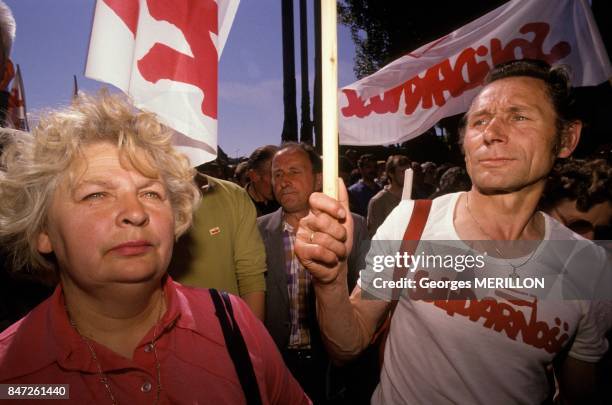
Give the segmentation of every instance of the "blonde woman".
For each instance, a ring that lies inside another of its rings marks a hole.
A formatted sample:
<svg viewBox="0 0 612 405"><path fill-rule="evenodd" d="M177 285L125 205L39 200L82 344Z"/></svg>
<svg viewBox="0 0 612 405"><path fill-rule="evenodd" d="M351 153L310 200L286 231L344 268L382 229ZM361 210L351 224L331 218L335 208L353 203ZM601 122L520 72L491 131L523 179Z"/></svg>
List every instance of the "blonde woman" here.
<svg viewBox="0 0 612 405"><path fill-rule="evenodd" d="M171 134L152 114L138 111L119 97L102 94L96 98L85 97L67 109L54 112L42 119L33 133L16 136L4 149L0 171L0 238L16 269L28 269L43 276L53 275L59 282L54 294L25 317L0 334L0 384L69 384L69 396L72 403L116 404L121 403L309 403L308 399L285 367L268 333L242 301L233 297L222 302L225 321L231 319L224 330L216 315L212 293L174 283L166 273L174 240L188 228L199 197L188 160L174 150L170 143ZM235 349L226 347L224 333L236 331L236 325L242 336L246 363L236 363ZM251 384L244 375L244 367L253 369Z"/></svg>

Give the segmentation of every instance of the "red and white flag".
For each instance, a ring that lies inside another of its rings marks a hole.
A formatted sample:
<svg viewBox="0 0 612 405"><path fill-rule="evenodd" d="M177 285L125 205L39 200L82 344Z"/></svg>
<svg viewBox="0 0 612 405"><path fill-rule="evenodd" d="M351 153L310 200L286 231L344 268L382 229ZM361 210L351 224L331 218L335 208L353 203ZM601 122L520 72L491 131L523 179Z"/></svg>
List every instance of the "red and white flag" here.
<svg viewBox="0 0 612 405"><path fill-rule="evenodd" d="M17 65L16 73L13 79L8 101L7 116L7 124L12 128L24 131L29 131L25 99L25 92L21 73L19 65Z"/></svg>
<svg viewBox="0 0 612 405"><path fill-rule="evenodd" d="M340 143L352 145L382 145L403 142L418 136L433 126L442 118L467 111L485 76L494 65L514 59L528 58L545 60L551 64L565 64L571 67L573 86L598 85L612 76L612 67L589 7L585 0L513 0L459 29L396 60L375 73L341 89L339 93L339 129Z"/></svg>
<svg viewBox="0 0 612 405"><path fill-rule="evenodd" d="M97 0L85 76L112 84L131 96L136 106L156 113L162 122L175 130L174 144L188 156L194 166L215 159L217 152L217 111L218 61L236 12L240 0Z"/></svg>

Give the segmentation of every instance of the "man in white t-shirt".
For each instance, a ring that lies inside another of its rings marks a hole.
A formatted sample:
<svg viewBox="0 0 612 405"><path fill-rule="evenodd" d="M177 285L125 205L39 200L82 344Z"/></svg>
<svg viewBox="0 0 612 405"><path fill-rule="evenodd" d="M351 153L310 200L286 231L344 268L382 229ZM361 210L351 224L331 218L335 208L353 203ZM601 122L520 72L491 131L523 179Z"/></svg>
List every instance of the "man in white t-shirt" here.
<svg viewBox="0 0 612 405"><path fill-rule="evenodd" d="M540 403L550 396L549 367L554 358L565 358L558 368L559 385L564 401L587 401L594 384L595 364L607 350L607 344L597 326L590 302L576 299L548 301L537 296L529 296L516 289L498 288L466 299L434 298L410 288L404 289L393 316L379 385L372 398L372 404L433 403ZM499 250L485 261L484 274L527 278L541 271L557 277L574 254L549 241L581 238L536 209L547 176L556 158L569 156L579 142L581 123L569 116L570 90L566 73L543 62L522 60L494 67L466 114L462 131L466 166L473 184L471 191L447 195L434 200L421 240L454 241L468 245L474 241L545 241L522 257L508 256ZM295 248L296 254L312 275L317 297L319 323L328 352L339 361L351 359L368 346L376 329L391 307L391 293L376 287L374 271L362 270L360 282L350 296L346 286L346 257L352 248L350 219L345 189L341 186L339 202L319 193L310 197L312 213L301 221ZM377 243L393 255L390 241L401 240L412 213L414 201L401 202L380 227L373 240L373 250ZM605 253L599 252L590 258L598 269L606 264ZM366 292L376 296L378 300L363 298ZM371 267L374 258L371 250L367 258ZM430 275L418 271L414 279Z"/></svg>

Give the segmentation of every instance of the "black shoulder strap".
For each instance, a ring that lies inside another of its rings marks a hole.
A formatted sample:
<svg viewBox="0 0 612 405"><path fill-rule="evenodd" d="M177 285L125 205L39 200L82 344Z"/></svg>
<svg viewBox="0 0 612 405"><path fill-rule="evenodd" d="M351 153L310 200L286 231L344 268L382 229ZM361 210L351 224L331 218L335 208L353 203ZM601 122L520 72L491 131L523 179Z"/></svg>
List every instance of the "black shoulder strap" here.
<svg viewBox="0 0 612 405"><path fill-rule="evenodd" d="M210 294L215 307L215 313L219 320L223 333L227 349L234 364L239 380L247 401L247 405L261 405L262 403L260 392L251 360L245 342L238 325L234 317L233 311L229 295L225 292L219 292L214 289L209 289Z"/></svg>

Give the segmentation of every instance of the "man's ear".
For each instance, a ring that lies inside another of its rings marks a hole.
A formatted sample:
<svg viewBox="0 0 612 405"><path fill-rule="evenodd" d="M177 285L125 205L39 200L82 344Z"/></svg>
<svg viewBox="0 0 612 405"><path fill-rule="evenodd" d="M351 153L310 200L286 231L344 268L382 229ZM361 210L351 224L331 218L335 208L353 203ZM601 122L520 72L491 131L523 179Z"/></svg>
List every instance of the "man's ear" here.
<svg viewBox="0 0 612 405"><path fill-rule="evenodd" d="M320 192L322 191L322 173L316 173L315 176L315 191Z"/></svg>
<svg viewBox="0 0 612 405"><path fill-rule="evenodd" d="M582 121L575 121L570 123L567 128L563 132L561 138L561 142L560 147L557 154L557 157L562 158L566 158L570 156L577 146L580 139L581 132L582 128Z"/></svg>
<svg viewBox="0 0 612 405"><path fill-rule="evenodd" d="M251 182L257 182L259 179L259 175L255 170L251 169L250 168L247 172L247 176Z"/></svg>
<svg viewBox="0 0 612 405"><path fill-rule="evenodd" d="M42 231L38 234L37 239L37 250L42 254L48 254L54 251L53 250L53 249L51 241L47 232L43 231Z"/></svg>

